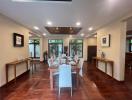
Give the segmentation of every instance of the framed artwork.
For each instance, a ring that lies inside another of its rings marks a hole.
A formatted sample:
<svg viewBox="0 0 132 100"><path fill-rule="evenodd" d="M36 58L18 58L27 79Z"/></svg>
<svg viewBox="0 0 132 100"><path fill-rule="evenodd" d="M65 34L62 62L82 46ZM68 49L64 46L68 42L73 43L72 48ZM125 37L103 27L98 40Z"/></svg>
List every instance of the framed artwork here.
<svg viewBox="0 0 132 100"><path fill-rule="evenodd" d="M19 34L17 33L13 33L13 43L14 47L23 47L24 45L24 35Z"/></svg>
<svg viewBox="0 0 132 100"><path fill-rule="evenodd" d="M101 46L104 47L110 47L110 34L108 34L101 37Z"/></svg>

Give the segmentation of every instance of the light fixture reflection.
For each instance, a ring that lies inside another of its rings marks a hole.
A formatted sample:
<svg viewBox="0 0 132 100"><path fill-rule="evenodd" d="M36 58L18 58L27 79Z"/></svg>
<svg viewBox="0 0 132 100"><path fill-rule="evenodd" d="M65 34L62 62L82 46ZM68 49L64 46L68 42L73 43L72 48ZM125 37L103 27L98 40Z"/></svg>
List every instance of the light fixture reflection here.
<svg viewBox="0 0 132 100"><path fill-rule="evenodd" d="M39 30L39 27L35 26L34 27L35 30Z"/></svg>
<svg viewBox="0 0 132 100"><path fill-rule="evenodd" d="M51 23L53 22L49 21L48 20L47 25L51 26L53 24Z"/></svg>

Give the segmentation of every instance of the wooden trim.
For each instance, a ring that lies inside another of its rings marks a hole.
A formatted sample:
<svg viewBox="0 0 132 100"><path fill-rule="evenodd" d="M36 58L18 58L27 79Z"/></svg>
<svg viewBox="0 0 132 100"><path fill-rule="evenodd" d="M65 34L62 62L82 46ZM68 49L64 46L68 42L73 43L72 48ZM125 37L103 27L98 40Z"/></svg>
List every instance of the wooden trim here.
<svg viewBox="0 0 132 100"><path fill-rule="evenodd" d="M13 84L14 84L15 79L12 80L7 83L6 83L0 87L0 89L1 89L8 86L8 85ZM20 75L16 77L17 80L21 78L25 75L29 73L31 71L29 70L27 71L26 71Z"/></svg>
<svg viewBox="0 0 132 100"><path fill-rule="evenodd" d="M107 75L107 77L114 79L116 82L123 83L126 81L124 80L125 81L120 81L114 78L113 78L109 75L97 68L97 70L106 75Z"/></svg>

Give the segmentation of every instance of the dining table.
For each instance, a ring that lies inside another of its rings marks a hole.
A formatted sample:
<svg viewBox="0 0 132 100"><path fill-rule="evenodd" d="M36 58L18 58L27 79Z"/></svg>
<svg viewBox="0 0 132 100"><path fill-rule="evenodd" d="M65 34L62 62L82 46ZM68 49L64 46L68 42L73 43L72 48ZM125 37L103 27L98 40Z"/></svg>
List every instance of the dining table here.
<svg viewBox="0 0 132 100"><path fill-rule="evenodd" d="M55 75L53 75L56 71L57 73L59 69L59 65L56 64L56 62L53 62L57 65L54 65L48 68L48 69L50 73L50 89L53 90L54 90L54 82L53 84L54 80L53 77ZM79 76L80 66L79 68L77 63L74 63L74 61L71 61L65 64L70 64L72 68L72 72L75 72L76 74L76 86L78 89L79 81Z"/></svg>

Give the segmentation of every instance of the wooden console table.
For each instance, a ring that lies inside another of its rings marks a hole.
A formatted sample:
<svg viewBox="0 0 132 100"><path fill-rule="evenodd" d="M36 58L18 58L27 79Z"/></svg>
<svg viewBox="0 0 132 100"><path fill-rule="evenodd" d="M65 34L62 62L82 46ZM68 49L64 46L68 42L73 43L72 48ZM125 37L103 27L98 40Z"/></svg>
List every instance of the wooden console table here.
<svg viewBox="0 0 132 100"><path fill-rule="evenodd" d="M93 60L96 60L96 68L98 65L98 61L106 63L105 64L105 71L107 74L107 64L108 62L111 66L112 70L112 78L113 76L113 70L114 72L113 68L114 62L111 60L99 57L93 57Z"/></svg>
<svg viewBox="0 0 132 100"><path fill-rule="evenodd" d="M19 60L11 62L6 64L6 83L8 83L8 70L10 66L13 66L14 68L14 78L16 84L16 67L17 65L22 63L26 63L26 67L28 72L28 60L30 60L30 58L26 58L26 59Z"/></svg>

